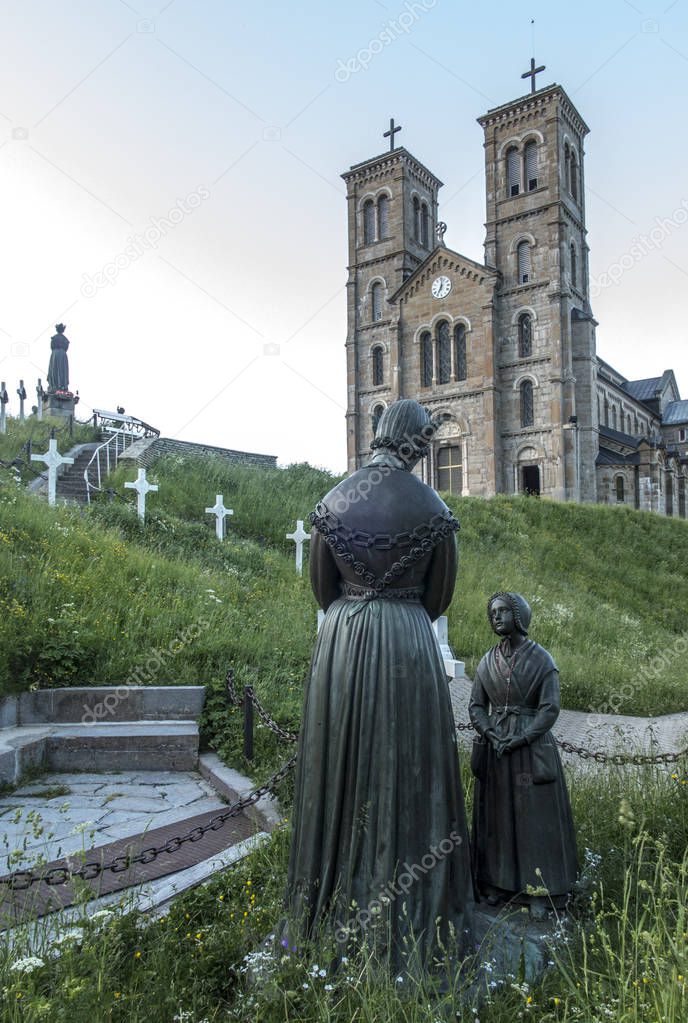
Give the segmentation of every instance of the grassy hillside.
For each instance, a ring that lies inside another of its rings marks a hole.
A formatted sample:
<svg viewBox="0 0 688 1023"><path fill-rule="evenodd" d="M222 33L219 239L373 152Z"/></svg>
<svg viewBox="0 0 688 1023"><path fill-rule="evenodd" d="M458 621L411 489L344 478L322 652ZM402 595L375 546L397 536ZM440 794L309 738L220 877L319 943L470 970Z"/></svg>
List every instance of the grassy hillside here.
<svg viewBox="0 0 688 1023"><path fill-rule="evenodd" d="M8 419L6 434L0 434L0 463L9 463L18 458L25 464L28 460L27 443L31 443L33 453L37 454L46 452L52 428L55 428L58 451L63 455L74 445L94 440L99 434L91 425L73 424L71 438L65 418L46 418L40 421L30 416L22 424L16 419ZM33 472L27 464L18 465L20 475L24 483L36 478L36 474L46 470L44 464L33 462ZM4 478L6 474L5 469L0 469Z"/></svg>
<svg viewBox="0 0 688 1023"><path fill-rule="evenodd" d="M133 513L133 494L121 490L126 499L82 509L53 509L13 487L8 472L1 473L0 491L0 692L35 686L139 681L153 683L208 683L217 691L228 665L235 665L239 682L251 679L284 722L295 724L315 633L315 605L307 581L294 575L292 543L283 538L334 482L327 473L301 465L278 471L226 465L215 459L165 458L148 475L160 484L160 493L149 496L149 518L142 528ZM623 509L566 505L525 498L447 499L462 522L459 582L449 614L451 643L471 671L493 638L484 613L488 596L498 588L520 589L534 606L531 636L551 650L560 665L565 706L635 713L661 713L685 708L687 694L684 641L684 609L688 604L688 525ZM219 491L234 510L228 541L218 544L212 517L203 513ZM121 469L113 482L120 484L135 473Z"/></svg>

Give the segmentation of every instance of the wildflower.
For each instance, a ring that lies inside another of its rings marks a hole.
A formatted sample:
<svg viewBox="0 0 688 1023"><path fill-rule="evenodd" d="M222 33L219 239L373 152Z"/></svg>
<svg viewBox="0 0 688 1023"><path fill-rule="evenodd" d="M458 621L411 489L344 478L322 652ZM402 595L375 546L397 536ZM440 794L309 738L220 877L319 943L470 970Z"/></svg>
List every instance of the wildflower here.
<svg viewBox="0 0 688 1023"><path fill-rule="evenodd" d="M9 968L12 972L30 973L44 965L44 960L36 956L28 956L24 958L17 959Z"/></svg>
<svg viewBox="0 0 688 1023"><path fill-rule="evenodd" d="M78 942L82 941L84 934L83 929L76 927L67 930L56 938L54 944L63 944L72 941Z"/></svg>
<svg viewBox="0 0 688 1023"><path fill-rule="evenodd" d="M142 954L140 950L137 949L134 954L134 958L136 959L140 959Z"/></svg>
<svg viewBox="0 0 688 1023"><path fill-rule="evenodd" d="M121 997L121 992L117 991L115 991L114 994L114 998L116 999L120 999Z"/></svg>
<svg viewBox="0 0 688 1023"><path fill-rule="evenodd" d="M329 984L324 985L324 990L329 992L333 990L333 985L328 983Z"/></svg>
<svg viewBox="0 0 688 1023"><path fill-rule="evenodd" d="M76 824L72 829L71 834L75 835L78 834L82 834L96 826L95 822L91 820Z"/></svg>

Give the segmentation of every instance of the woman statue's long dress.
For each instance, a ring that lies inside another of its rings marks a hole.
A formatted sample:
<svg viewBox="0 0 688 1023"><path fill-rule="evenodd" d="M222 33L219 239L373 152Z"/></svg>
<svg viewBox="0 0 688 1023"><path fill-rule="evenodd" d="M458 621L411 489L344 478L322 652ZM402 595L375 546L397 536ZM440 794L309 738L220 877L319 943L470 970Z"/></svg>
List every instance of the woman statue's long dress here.
<svg viewBox="0 0 688 1023"><path fill-rule="evenodd" d="M560 712L559 678L555 662L545 649L527 637L532 610L525 599L517 593L496 593L488 603L488 618L501 643L489 650L477 667L469 707L470 718L480 737L474 745L472 766L476 777L472 839L476 885L492 904L507 900L530 904L532 914L541 916L551 906L564 906L577 878L576 837L562 765L550 730Z"/></svg>
<svg viewBox="0 0 688 1023"><path fill-rule="evenodd" d="M67 392L69 388L69 369L67 353L69 342L64 333L65 325L57 323L56 328L57 333L51 338L51 355L49 363L47 378L50 392L63 391Z"/></svg>
<svg viewBox="0 0 688 1023"><path fill-rule="evenodd" d="M402 400L391 405L380 418L372 460L328 493L311 517L310 575L315 596L326 613L315 648L303 706L286 905L311 935L322 923L332 927L338 940L369 938L373 924L376 947L381 943L399 964L412 942L420 961L427 963L439 939L467 943L474 899L468 839L452 711L443 662L431 623L450 604L456 575L455 520L439 496L410 472L435 430L425 409L414 401Z"/></svg>

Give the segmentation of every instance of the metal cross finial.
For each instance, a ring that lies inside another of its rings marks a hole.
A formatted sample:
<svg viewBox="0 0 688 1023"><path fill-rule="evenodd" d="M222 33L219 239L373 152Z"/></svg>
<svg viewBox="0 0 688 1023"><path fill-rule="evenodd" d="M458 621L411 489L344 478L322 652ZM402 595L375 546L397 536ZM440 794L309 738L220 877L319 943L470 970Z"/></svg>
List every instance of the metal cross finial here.
<svg viewBox="0 0 688 1023"><path fill-rule="evenodd" d="M444 241L444 236L446 232L447 228L447 224L442 221L438 221L436 228L436 234L439 245L443 245Z"/></svg>
<svg viewBox="0 0 688 1023"><path fill-rule="evenodd" d="M396 133L402 130L402 126L395 126L394 118L390 118L390 126L389 130L383 133L383 138L390 138L390 152L393 152L395 148L395 142L394 137Z"/></svg>
<svg viewBox="0 0 688 1023"><path fill-rule="evenodd" d="M531 65L530 70L521 75L521 79L530 78L531 80L531 93L536 92L536 75L546 69L546 66L535 67L535 59L531 57Z"/></svg>

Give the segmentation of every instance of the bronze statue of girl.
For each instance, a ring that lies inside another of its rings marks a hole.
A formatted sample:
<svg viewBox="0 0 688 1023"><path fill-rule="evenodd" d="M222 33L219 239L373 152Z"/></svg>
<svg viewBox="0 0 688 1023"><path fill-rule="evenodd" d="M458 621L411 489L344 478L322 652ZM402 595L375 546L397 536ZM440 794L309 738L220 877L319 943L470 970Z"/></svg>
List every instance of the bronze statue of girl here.
<svg viewBox="0 0 688 1023"><path fill-rule="evenodd" d="M530 905L533 916L543 916L548 907L563 908L577 878L577 858L575 833L567 789L559 756L551 730L561 710L558 669L550 654L527 636L532 612L528 602L518 593L497 592L488 602L488 621L501 641L483 657L477 669L469 706L470 719L478 734L473 747L472 768L476 777L472 843L476 887L491 905L507 900Z"/></svg>

